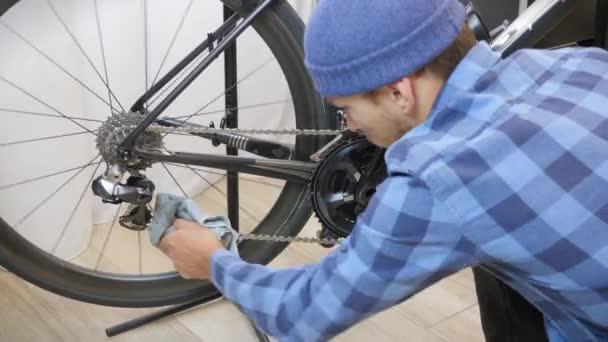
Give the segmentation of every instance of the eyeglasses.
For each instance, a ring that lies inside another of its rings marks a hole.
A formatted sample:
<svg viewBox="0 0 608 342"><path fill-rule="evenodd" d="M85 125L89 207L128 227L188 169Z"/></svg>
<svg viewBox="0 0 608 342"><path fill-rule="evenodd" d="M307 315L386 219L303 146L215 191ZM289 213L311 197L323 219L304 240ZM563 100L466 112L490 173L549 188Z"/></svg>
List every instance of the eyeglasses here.
<svg viewBox="0 0 608 342"><path fill-rule="evenodd" d="M349 110L345 108L340 108L336 111L337 115L338 123L340 126L341 131L347 127L347 117L349 113Z"/></svg>

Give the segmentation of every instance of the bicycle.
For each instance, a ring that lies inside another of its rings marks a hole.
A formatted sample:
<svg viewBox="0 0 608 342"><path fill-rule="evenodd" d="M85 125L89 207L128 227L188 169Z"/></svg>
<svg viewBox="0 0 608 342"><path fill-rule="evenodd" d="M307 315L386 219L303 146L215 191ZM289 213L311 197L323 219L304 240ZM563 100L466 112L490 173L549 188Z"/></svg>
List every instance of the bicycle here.
<svg viewBox="0 0 608 342"><path fill-rule="evenodd" d="M108 306L141 307L169 305L218 294L211 283L182 280L174 271L144 274L142 268L142 242L152 210L154 192L167 189L188 195L206 187L215 188L214 180L227 177L227 213L236 228L243 228L245 209L239 207L239 182L260 182L240 175L244 173L282 181L270 185L281 188L274 204L239 244L242 257L250 262L267 263L279 254L296 237L314 210L324 226L318 237L306 240L330 246L349 234L357 215L364 209L377 184L385 177L381 149L371 146L362 137L342 132L339 112L325 104L316 93L303 64L302 39L305 26L290 5L284 0L224 0L215 2L211 9L224 15L219 20L205 19L214 24L181 59L173 53L180 31L197 23L187 19L202 4L209 5L209 1L186 0L170 5L143 0L130 7L124 2L71 2L79 12L69 12L64 1L3 1L0 5L0 37L14 44L0 59L0 97L5 103L30 104L34 109L6 106L0 110L12 118L0 143L3 171L0 175L0 264L21 278L47 290L78 300ZM499 51L506 55L519 48L534 45L575 6L576 1L539 0L513 22L492 35L471 6L468 22ZM110 209L108 233L89 267L70 262L67 243L61 240L79 222L91 227L94 223L78 210L93 198ZM141 248L135 274L121 274L99 269L115 226ZM108 66L118 60L131 63L120 51L143 54L144 62L122 71L139 76L135 90L119 84ZM136 32L145 41L135 48L129 41L119 44L129 32L116 30L117 24L135 21L126 11L142 10L143 30ZM288 107L288 123L275 123L274 127L290 127L282 132L271 128L273 124L240 113L261 108L281 111ZM290 93L286 100L262 99L260 103L243 105L242 101L270 95L253 91L269 87L269 82L277 82ZM65 49L73 49L78 58L79 73L90 77L84 81L52 55L59 54L53 43ZM175 151L202 139L211 142L213 150L225 145L227 156ZM50 157L57 148L49 145L61 137L69 140L58 148L86 158L86 162L76 163ZM162 54L151 58L149 34L153 31L167 33ZM167 30L149 24L153 14L164 20L172 15L178 24ZM59 98L70 91L83 97L64 98L60 108L40 94L55 93ZM63 33L63 39L41 40L32 35L52 29ZM29 228L37 226L56 231L60 237L49 241ZM223 84L200 82L201 73L224 74ZM194 120L210 115L223 116L217 129L213 122L201 123ZM261 71L260 85L247 89L244 82ZM22 158L31 143L40 154L39 158ZM37 64L19 70L9 67L18 62L34 62L37 57ZM44 129L59 121L56 136L44 135ZM31 202L23 193L40 193L44 200ZM257 65L243 73L239 58ZM36 77L44 67L48 84L41 84ZM59 215L63 200L76 204ZM224 108L210 110L209 105L224 99ZM237 44L257 51L239 55ZM86 116L88 110L103 110L103 116ZM80 182L78 192L66 193L66 188ZM121 102L127 96L134 104L126 109ZM33 139L21 135L26 130L39 134ZM188 172L189 186L182 186L183 172ZM276 69L268 72L262 70L276 60ZM107 47L110 43L119 45L113 51ZM41 180L48 180L51 185L42 187ZM59 82L60 75L71 83ZM31 125L34 117L42 124ZM165 67L174 59L174 68ZM166 183L159 182L163 171ZM29 51L28 60L20 52ZM54 224L46 221L50 218L58 219ZM223 64L216 60L223 54ZM13 209L26 208L18 214ZM7 183L8 174L15 178Z"/></svg>

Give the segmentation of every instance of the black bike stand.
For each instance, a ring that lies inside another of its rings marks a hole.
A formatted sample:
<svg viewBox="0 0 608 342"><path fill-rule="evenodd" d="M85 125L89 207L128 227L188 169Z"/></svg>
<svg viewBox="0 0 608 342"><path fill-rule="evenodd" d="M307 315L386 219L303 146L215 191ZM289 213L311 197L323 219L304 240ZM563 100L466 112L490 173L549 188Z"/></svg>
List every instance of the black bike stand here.
<svg viewBox="0 0 608 342"><path fill-rule="evenodd" d="M177 305L157 311L111 327L106 329L106 336L111 337L129 331L164 318L187 310L194 307L205 304L223 297L220 293L212 296L202 298L188 303ZM270 341L267 335L262 332L250 321L250 322L259 341L266 342Z"/></svg>
<svg viewBox="0 0 608 342"><path fill-rule="evenodd" d="M226 90L225 99L227 112L222 124L222 128L234 128L238 127L238 102L237 89L234 85L238 84L236 53L236 42L224 50L225 70L225 83ZM193 301L192 302L173 306L111 327L106 329L106 336L111 337L134 329L169 316L212 301L221 298L222 294L218 294ZM239 217L238 194L238 173L229 171L227 174L227 201L230 221L233 222L233 229L238 230ZM262 332L250 321L259 340L265 342L270 342L269 338ZM229 7L224 6L223 16L225 21L232 17L234 13ZM237 155L239 150L235 148L227 147L227 155Z"/></svg>

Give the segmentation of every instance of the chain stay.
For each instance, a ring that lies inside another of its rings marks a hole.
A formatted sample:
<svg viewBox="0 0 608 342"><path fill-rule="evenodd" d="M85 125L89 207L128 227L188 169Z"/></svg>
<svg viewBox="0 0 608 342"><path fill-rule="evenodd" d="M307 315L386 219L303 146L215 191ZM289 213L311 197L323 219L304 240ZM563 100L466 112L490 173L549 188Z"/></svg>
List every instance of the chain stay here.
<svg viewBox="0 0 608 342"><path fill-rule="evenodd" d="M146 130L155 132L166 133L191 134L211 134L215 133L234 134L251 134L274 135L297 135L322 136L339 135L344 131L337 130L291 129L282 129L278 130L260 129L213 128L207 127L169 127L157 125L151 125ZM248 240L280 242L295 243L313 243L329 245L336 245L341 243L344 239L302 237L295 237L249 234L239 233L238 241Z"/></svg>

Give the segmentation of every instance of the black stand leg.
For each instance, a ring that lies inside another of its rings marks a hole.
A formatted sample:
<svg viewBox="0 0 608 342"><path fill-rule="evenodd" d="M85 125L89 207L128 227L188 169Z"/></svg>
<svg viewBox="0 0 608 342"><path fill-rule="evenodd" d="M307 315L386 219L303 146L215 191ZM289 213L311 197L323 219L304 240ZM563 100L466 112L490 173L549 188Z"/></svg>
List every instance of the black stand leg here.
<svg viewBox="0 0 608 342"><path fill-rule="evenodd" d="M214 295L196 300L185 304L177 305L151 313L117 325L111 327L106 329L106 336L111 337L124 333L153 322L160 320L167 317L187 310L191 308L211 302L222 297L219 293ZM253 322L250 322L259 341L264 342L268 342L269 338L254 325Z"/></svg>
<svg viewBox="0 0 608 342"><path fill-rule="evenodd" d="M221 293L216 295L199 299L192 302L174 306L149 314L137 318L114 326L106 329L106 335L110 337L129 331L147 324L164 318L177 313L182 312L196 306L201 305L222 297Z"/></svg>
<svg viewBox="0 0 608 342"><path fill-rule="evenodd" d="M236 41L224 51L225 90L225 105L226 109L225 116L225 128L238 128L238 88L237 57L237 47ZM228 216L234 230L239 231L239 173L232 171L227 171L227 200ZM229 8L224 5L224 21L229 18L235 13ZM235 156L238 155L238 149L233 147L226 147L227 155Z"/></svg>

